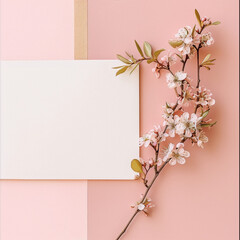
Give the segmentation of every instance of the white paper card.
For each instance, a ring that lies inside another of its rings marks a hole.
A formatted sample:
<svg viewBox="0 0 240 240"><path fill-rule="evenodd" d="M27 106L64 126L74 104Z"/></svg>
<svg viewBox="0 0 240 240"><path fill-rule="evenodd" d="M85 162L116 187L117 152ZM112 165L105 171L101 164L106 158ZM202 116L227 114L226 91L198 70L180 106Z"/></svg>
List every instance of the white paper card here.
<svg viewBox="0 0 240 240"><path fill-rule="evenodd" d="M1 61L1 179L133 179L134 175L130 167L131 159L138 157L139 151L138 145L139 129L139 73L138 68L132 75L126 74L115 77L116 71L111 67L120 65L120 61L112 60L82 60L78 61Z"/></svg>

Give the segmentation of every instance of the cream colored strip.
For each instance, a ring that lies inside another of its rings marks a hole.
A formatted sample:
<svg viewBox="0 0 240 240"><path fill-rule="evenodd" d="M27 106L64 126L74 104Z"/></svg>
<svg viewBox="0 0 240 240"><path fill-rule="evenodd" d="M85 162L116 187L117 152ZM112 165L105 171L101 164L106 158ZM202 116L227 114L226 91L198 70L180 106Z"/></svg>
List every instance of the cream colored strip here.
<svg viewBox="0 0 240 240"><path fill-rule="evenodd" d="M87 45L88 37L87 39L88 31L88 25L87 21L88 15L88 0L74 0L74 35L75 33L74 40L74 59L76 60L83 59L87 59L88 57L88 51L87 53L88 47L88 43Z"/></svg>
<svg viewBox="0 0 240 240"><path fill-rule="evenodd" d="M88 36L88 26L87 22L88 14L88 6L87 1L89 0L74 0L74 58L75 60L86 59L88 58L88 45L87 43L88 39L87 34ZM83 212L80 224L81 228L84 229L81 234L81 239L86 240L88 239L88 199L88 182L87 180L85 181L81 181L83 185L85 190L85 194L82 196L85 202L84 204L85 206L85 211Z"/></svg>

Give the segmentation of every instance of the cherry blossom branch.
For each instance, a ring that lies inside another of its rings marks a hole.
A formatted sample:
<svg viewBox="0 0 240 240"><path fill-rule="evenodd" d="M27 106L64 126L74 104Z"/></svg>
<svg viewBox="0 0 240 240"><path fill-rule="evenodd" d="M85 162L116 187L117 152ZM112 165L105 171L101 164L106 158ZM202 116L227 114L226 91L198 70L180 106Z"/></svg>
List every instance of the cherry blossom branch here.
<svg viewBox="0 0 240 240"><path fill-rule="evenodd" d="M182 71L186 70L185 69L186 64L189 58L189 56L187 54L184 61L181 62L183 62Z"/></svg>
<svg viewBox="0 0 240 240"><path fill-rule="evenodd" d="M212 97L210 90L200 88L200 73L201 67L211 70L209 66L214 64L215 59L210 59L209 53L200 64L200 49L214 43L211 33L203 33L203 30L212 25L217 25L221 22L213 22L207 17L201 18L197 10L194 11L199 24L199 29L195 25L193 29L188 26L180 29L176 35L176 39L169 40L169 44L180 52L180 55L175 53L170 52L159 59L158 58L164 49L153 51L152 46L147 42L145 42L142 50L138 43L135 41L136 46L141 57L140 59L136 59L134 56L127 53L129 59L125 58L121 55L117 55L119 60L127 65L114 68L118 70L116 76L131 68L131 74L137 66L144 62L156 64L153 71L158 79L162 70L168 70L166 77L168 87L174 90L176 94L177 100L175 104L165 103L163 116L164 120L164 131L160 126L156 126L141 138L139 144L146 147L152 147L155 152L155 159L151 158L149 161L134 159L131 164L132 169L139 174L142 179L145 186L146 190L141 199L136 206L136 210L116 240L119 240L125 233L136 216L141 212L147 213L152 206L151 201L148 197L149 193L160 174L167 164L174 165L177 163L184 164L190 153L184 149L184 142L189 140L193 143L197 143L198 147L203 147L204 143L208 142L208 138L204 134L203 127L212 127L216 123L209 123L210 120L205 120L210 110L210 106L215 105L215 101ZM197 83L195 89L191 84L188 74L184 72L187 62L197 52ZM169 137L173 138L176 134L180 137L180 141L176 146L171 142L166 149L161 148L161 142L165 141ZM171 69L171 65L176 63L176 55L180 58L182 65L181 71L174 73ZM190 116L189 112L185 112L185 102L187 105L191 103L195 104L195 111ZM149 185L149 171L154 168L154 175ZM163 159L159 157L160 151L164 155ZM197 111L200 106L202 111L201 114ZM180 87L181 94L177 93Z"/></svg>

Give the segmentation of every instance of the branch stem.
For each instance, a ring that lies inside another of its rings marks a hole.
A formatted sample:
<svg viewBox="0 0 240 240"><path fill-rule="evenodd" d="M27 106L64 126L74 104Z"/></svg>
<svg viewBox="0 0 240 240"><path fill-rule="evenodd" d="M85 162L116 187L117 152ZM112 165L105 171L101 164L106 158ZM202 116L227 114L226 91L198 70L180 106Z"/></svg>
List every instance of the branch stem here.
<svg viewBox="0 0 240 240"><path fill-rule="evenodd" d="M141 202L139 203L144 203L148 195L148 194L152 187L154 183L163 169L168 163L170 160L170 159L166 161L157 172L154 177L151 183L148 187L143 197ZM117 240L119 240L124 234L127 230L134 219L138 214L140 211L141 213L141 211L137 209L129 221L126 226L120 234L116 239Z"/></svg>
<svg viewBox="0 0 240 240"><path fill-rule="evenodd" d="M196 88L199 88L200 84L200 80L201 82L200 77L200 58L199 60L200 56L199 54L200 48L199 46L197 49L197 84Z"/></svg>
<svg viewBox="0 0 240 240"><path fill-rule="evenodd" d="M199 45L199 47L197 49L197 84L196 88L199 89L201 80L200 77L200 68L201 70L200 61L200 56L199 52L200 52L201 45ZM195 109L195 113L196 115L199 105L197 104ZM197 99L197 103L199 101L199 96ZM198 93L199 95L199 90Z"/></svg>
<svg viewBox="0 0 240 240"><path fill-rule="evenodd" d="M134 219L140 211L137 209L130 220L126 226L120 234L116 239L117 240L119 240L124 234L127 230L130 225Z"/></svg>

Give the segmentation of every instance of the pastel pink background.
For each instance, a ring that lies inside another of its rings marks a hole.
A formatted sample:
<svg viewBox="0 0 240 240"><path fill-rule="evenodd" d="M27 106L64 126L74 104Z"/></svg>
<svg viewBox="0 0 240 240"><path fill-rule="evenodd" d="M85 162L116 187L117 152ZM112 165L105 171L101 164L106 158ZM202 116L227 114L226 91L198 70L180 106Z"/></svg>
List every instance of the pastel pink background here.
<svg viewBox="0 0 240 240"><path fill-rule="evenodd" d="M136 52L133 41L137 39L141 43L146 40L152 43L155 48L169 48L167 42L181 26L194 23L194 8L198 9L202 15L206 15L222 22L220 26L211 28L217 44L203 50L202 57L209 52L218 60L210 72L202 71L203 84L212 90L217 103L210 117L218 120L218 124L208 132L210 141L203 150L197 148L191 149L191 157L185 166L167 167L151 192L151 196L156 204L153 214L149 218L139 215L123 239L176 240L195 240L210 239L215 240L238 239L238 154L238 122L239 118L238 109L238 63L238 40L238 10L239 4L237 0L208 0L196 1L184 0L180 1L110 0L89 0L89 59L114 59L116 53L122 53L126 50L130 52ZM114 240L133 212L129 206L138 199L144 189L138 181L88 181L88 199L86 203L87 184L81 181L1 181L1 240L28 240L32 239L57 240L87 240L80 235L86 234L86 223L81 223L82 216L88 216L88 240ZM2 5L1 14L1 55L2 59L73 59L73 0L1 0ZM140 90L141 98L141 133L145 132L161 121L161 106L167 100L175 99L167 88L164 79L156 80L152 74L150 66L143 66L141 70ZM192 70L195 65L189 65L187 69L195 79L196 73ZM150 152L143 152L143 156L149 156Z"/></svg>

